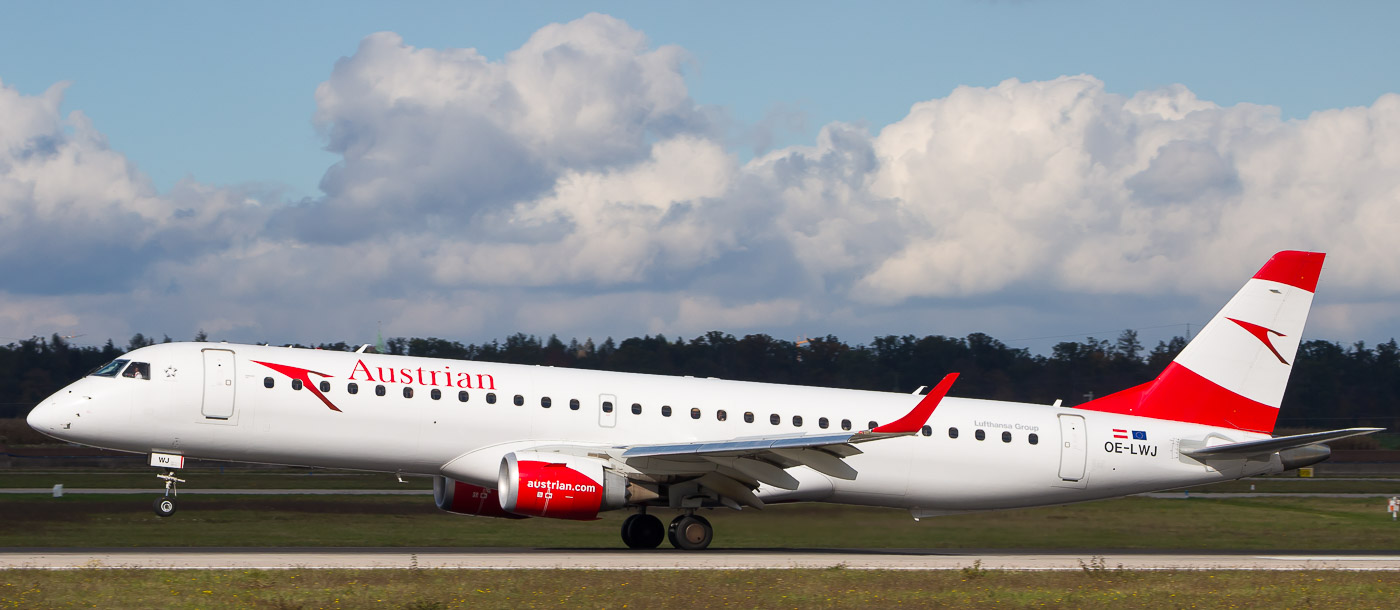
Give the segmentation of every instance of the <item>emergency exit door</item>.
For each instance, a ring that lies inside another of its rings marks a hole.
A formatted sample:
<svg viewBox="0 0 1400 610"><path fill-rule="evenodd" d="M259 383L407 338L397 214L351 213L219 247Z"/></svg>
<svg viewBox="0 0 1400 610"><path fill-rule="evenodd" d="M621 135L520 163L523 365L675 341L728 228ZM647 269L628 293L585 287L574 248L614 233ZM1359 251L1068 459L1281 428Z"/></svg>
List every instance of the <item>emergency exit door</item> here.
<svg viewBox="0 0 1400 610"><path fill-rule="evenodd" d="M204 368L203 401L202 412L205 417L211 419L228 419L233 416L235 404L235 363L233 351L209 349L203 351Z"/></svg>
<svg viewBox="0 0 1400 610"><path fill-rule="evenodd" d="M1060 483L1056 486L1083 488L1085 483L1085 477L1087 453L1087 438L1083 416L1073 415L1059 414L1061 450L1059 473Z"/></svg>
<svg viewBox="0 0 1400 610"><path fill-rule="evenodd" d="M599 395L599 425L603 427L615 427L617 419L617 398L613 395Z"/></svg>

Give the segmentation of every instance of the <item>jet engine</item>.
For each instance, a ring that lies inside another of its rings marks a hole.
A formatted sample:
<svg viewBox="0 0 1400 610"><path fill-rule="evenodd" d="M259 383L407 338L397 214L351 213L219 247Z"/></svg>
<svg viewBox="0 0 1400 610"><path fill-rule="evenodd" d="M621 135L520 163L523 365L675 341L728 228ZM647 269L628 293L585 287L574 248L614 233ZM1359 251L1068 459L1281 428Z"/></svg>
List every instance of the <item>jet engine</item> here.
<svg viewBox="0 0 1400 610"><path fill-rule="evenodd" d="M435 476L434 481L434 499L437 507L445 511L460 514L515 519L528 518L523 515L513 514L502 509L497 490L481 487L442 476Z"/></svg>
<svg viewBox="0 0 1400 610"><path fill-rule="evenodd" d="M623 507L627 503L628 482L626 477L612 469L608 461L590 457L531 451L508 453L502 460L499 472L498 487L501 508L508 512L521 515L578 520L594 520L599 512Z"/></svg>

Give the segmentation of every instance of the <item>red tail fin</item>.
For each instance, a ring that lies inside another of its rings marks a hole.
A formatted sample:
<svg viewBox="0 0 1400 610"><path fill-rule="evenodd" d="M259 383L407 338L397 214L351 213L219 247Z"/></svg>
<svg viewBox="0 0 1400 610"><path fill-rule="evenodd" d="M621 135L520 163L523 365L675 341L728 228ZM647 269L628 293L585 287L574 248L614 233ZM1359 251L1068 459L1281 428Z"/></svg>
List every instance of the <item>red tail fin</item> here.
<svg viewBox="0 0 1400 610"><path fill-rule="evenodd" d="M1080 405L1081 409L1134 415L1266 433L1273 430L1325 255L1321 253L1287 251L1278 253L1266 263L1154 381Z"/></svg>

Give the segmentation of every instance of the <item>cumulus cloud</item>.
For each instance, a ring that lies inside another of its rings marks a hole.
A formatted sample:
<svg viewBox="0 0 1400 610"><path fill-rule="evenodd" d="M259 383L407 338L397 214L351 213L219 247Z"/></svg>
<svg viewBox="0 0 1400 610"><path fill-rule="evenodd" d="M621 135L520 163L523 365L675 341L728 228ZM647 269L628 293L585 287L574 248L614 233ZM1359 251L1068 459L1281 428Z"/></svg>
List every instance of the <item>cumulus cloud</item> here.
<svg viewBox="0 0 1400 610"><path fill-rule="evenodd" d="M1316 319L1345 338L1395 334L1397 297L1400 210L1400 95L1386 94L1370 106L1326 111L1284 121L1275 107L1243 104L1222 108L1180 85L1124 96L1089 75L965 88L913 104L905 118L877 130L840 122L823 126L813 143L773 150L744 162L685 88L685 51L651 44L643 33L612 17L593 15L546 27L496 62L470 49L416 49L391 32L368 35L317 89L315 121L340 161L322 177L323 196L289 204L250 190L188 182L162 194L82 116L59 114L62 85L36 97L0 87L0 263L20 271L5 283L0 318L19 324L98 324L187 335L202 326L215 336L241 340L315 341L368 336L377 321L391 334L487 339L519 331L588 336L706 332L837 333L857 341L873 333L1024 333L1029 322L1060 324L1036 334L1098 326L1098 307L1133 325L1191 322L1208 315L1269 253L1304 247L1331 252L1323 289L1334 294Z"/></svg>
<svg viewBox="0 0 1400 610"><path fill-rule="evenodd" d="M706 119L689 97L681 70L686 54L676 46L650 48L646 36L614 18L594 13L570 23L546 26L500 62L490 62L472 49L418 49L405 44L397 34L385 32L365 37L355 55L338 61L327 82L316 88L317 121L327 133L329 149L344 159L322 179L326 197L299 219L302 237L326 242L365 235L366 228L420 230L478 220L481 214L550 192L559 178L570 172L613 169L648 159L652 140L708 130Z"/></svg>
<svg viewBox="0 0 1400 610"><path fill-rule="evenodd" d="M247 192L183 183L163 197L124 155L109 148L105 138L80 111L63 117L59 110L66 83L56 84L40 96L25 96L0 82L0 264L6 269L4 289L23 293L64 294L130 290L152 261L227 247L250 226L257 226L255 206L246 205Z"/></svg>

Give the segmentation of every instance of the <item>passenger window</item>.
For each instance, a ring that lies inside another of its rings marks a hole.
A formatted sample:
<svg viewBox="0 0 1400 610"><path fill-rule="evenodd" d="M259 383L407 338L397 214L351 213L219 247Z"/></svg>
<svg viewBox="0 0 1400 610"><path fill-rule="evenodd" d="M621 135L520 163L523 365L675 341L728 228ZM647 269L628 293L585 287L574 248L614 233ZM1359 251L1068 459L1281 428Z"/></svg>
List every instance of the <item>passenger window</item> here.
<svg viewBox="0 0 1400 610"><path fill-rule="evenodd" d="M1028 440L1029 444L1034 445L1038 445L1038 435L1035 433L1030 433L1028 436Z"/></svg>
<svg viewBox="0 0 1400 610"><path fill-rule="evenodd" d="M274 387L275 383L274 379L271 377L265 377L264 382L264 386L269 389Z"/></svg>
<svg viewBox="0 0 1400 610"><path fill-rule="evenodd" d="M358 386L355 382L351 382L347 384L347 393L353 395L358 393Z"/></svg>
<svg viewBox="0 0 1400 610"><path fill-rule="evenodd" d="M878 426L877 422L872 420L868 422L868 430L872 430Z"/></svg>
<svg viewBox="0 0 1400 610"><path fill-rule="evenodd" d="M985 440L985 431L981 429L977 429L975 432L975 436L976 440L981 441Z"/></svg>
<svg viewBox="0 0 1400 610"><path fill-rule="evenodd" d="M803 423L803 419L800 415L796 415L792 417L792 422L795 427L801 427Z"/></svg>
<svg viewBox="0 0 1400 610"><path fill-rule="evenodd" d="M330 383L327 381L320 381L319 384L319 389L324 393L329 392L331 389Z"/></svg>
<svg viewBox="0 0 1400 610"><path fill-rule="evenodd" d="M131 361L124 359L117 359L105 365L90 373L90 376L107 377L111 377L115 378L125 365Z"/></svg>
<svg viewBox="0 0 1400 610"><path fill-rule="evenodd" d="M770 424L774 425L778 425L781 420L780 416L777 414L770 414Z"/></svg>
<svg viewBox="0 0 1400 610"><path fill-rule="evenodd" d="M542 408L551 408L552 404L551 398L547 397L542 397L540 402Z"/></svg>
<svg viewBox="0 0 1400 610"><path fill-rule="evenodd" d="M432 400L440 400L442 396L442 392L438 389L431 389L430 396Z"/></svg>
<svg viewBox="0 0 1400 610"><path fill-rule="evenodd" d="M664 417L670 417L672 414L672 408L666 405L662 405L661 412Z"/></svg>
<svg viewBox="0 0 1400 610"><path fill-rule="evenodd" d="M413 388L407 386L403 388L402 394L404 398L412 398L414 394Z"/></svg>
<svg viewBox="0 0 1400 610"><path fill-rule="evenodd" d="M458 396L458 400L463 403L468 402L469 398L469 393L464 390L463 391L459 391Z"/></svg>
<svg viewBox="0 0 1400 610"><path fill-rule="evenodd" d="M291 385L293 390L301 390L303 387L303 382L299 379L293 379Z"/></svg>
<svg viewBox="0 0 1400 610"><path fill-rule="evenodd" d="M955 427L950 427L948 430L948 435L950 439L955 439L959 437L959 430Z"/></svg>
<svg viewBox="0 0 1400 610"><path fill-rule="evenodd" d="M923 436L928 437L932 435L932 430L931 426L926 425L923 426L921 431Z"/></svg>
<svg viewBox="0 0 1400 610"><path fill-rule="evenodd" d="M852 425L849 419L843 419L841 423L841 429L848 431L852 429Z"/></svg>
<svg viewBox="0 0 1400 610"><path fill-rule="evenodd" d="M376 395L382 397L386 395L386 389L384 385L376 385L375 391Z"/></svg>
<svg viewBox="0 0 1400 610"><path fill-rule="evenodd" d="M727 420L727 412L722 409L716 412L717 420L722 422Z"/></svg>
<svg viewBox="0 0 1400 610"><path fill-rule="evenodd" d="M614 409L614 404L610 401L604 401L602 404L602 411L605 413L612 413Z"/></svg>
<svg viewBox="0 0 1400 610"><path fill-rule="evenodd" d="M1001 436L1003 443L1010 443L1012 440L1012 434L1008 431L1003 431Z"/></svg>
<svg viewBox="0 0 1400 610"><path fill-rule="evenodd" d="M580 406L580 401L577 399L570 399L569 406L570 410L579 410Z"/></svg>
<svg viewBox="0 0 1400 610"><path fill-rule="evenodd" d="M692 419L700 419L701 415L701 410L698 408L691 408L690 413Z"/></svg>
<svg viewBox="0 0 1400 610"><path fill-rule="evenodd" d="M747 423L753 423L754 419L754 414L751 412L745 412L744 417L744 421Z"/></svg>
<svg viewBox="0 0 1400 610"><path fill-rule="evenodd" d="M487 393L486 398L486 402L489 404L496 404L496 397L495 393Z"/></svg>
<svg viewBox="0 0 1400 610"><path fill-rule="evenodd" d="M633 403L631 406L631 410L632 414L636 415L640 415L642 412L642 406L638 403Z"/></svg>
<svg viewBox="0 0 1400 610"><path fill-rule="evenodd" d="M524 402L525 402L523 396L518 394L514 396L513 401L516 406L523 406Z"/></svg>
<svg viewBox="0 0 1400 610"><path fill-rule="evenodd" d="M818 424L819 428L823 429L827 429L829 426L829 420L824 417L818 419Z"/></svg>
<svg viewBox="0 0 1400 610"><path fill-rule="evenodd" d="M134 362L129 365L123 375L123 377L146 380L150 380L150 375L149 364L142 362Z"/></svg>

